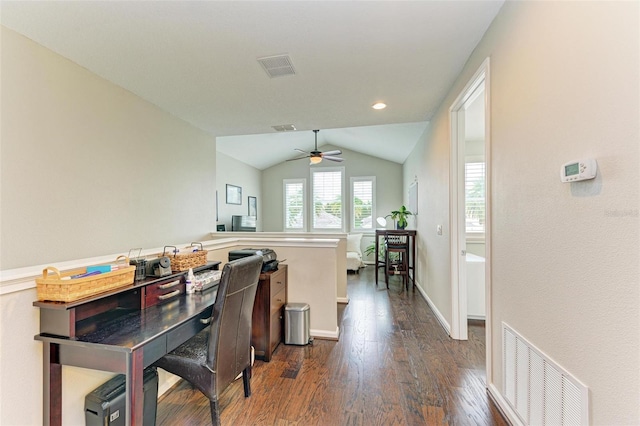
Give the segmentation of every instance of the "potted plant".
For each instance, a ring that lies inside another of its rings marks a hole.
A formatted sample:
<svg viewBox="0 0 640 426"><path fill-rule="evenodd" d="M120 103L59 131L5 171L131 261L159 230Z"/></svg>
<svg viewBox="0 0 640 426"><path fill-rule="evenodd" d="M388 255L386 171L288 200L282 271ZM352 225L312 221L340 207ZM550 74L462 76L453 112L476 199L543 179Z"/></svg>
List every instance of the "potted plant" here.
<svg viewBox="0 0 640 426"><path fill-rule="evenodd" d="M364 253L365 256L369 256L374 254L375 250L375 242L373 242L365 248ZM378 259L383 258L384 258L384 245L380 244L382 245L379 245Z"/></svg>
<svg viewBox="0 0 640 426"><path fill-rule="evenodd" d="M411 211L407 210L403 204L399 209L391 212L391 217L396 223L397 229L405 229L408 224L407 217L414 214Z"/></svg>
<svg viewBox="0 0 640 426"><path fill-rule="evenodd" d="M375 241L365 248L364 253L365 256L369 256L374 254L375 250ZM384 259L385 255L385 248L384 244L380 244L379 247L379 251L377 259ZM389 253L389 258L391 262L397 261L398 257L399 257L399 253L395 252L391 252L393 253Z"/></svg>

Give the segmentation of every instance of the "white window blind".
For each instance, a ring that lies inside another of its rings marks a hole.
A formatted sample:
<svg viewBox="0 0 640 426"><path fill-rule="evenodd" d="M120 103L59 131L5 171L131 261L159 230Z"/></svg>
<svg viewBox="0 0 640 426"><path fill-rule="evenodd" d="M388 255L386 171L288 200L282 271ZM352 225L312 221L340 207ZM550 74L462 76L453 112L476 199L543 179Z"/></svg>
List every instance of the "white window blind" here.
<svg viewBox="0 0 640 426"><path fill-rule="evenodd" d="M285 217L284 230L295 230L302 231L306 230L305 215L305 179L286 179L284 182L284 203Z"/></svg>
<svg viewBox="0 0 640 426"><path fill-rule="evenodd" d="M473 233L485 233L485 162L470 162L465 164L465 205L466 227L466 232Z"/></svg>
<svg viewBox="0 0 640 426"><path fill-rule="evenodd" d="M342 193L343 183L343 170L328 170L312 170L312 182L313 204L312 210L313 214L313 228L318 230L337 229L343 229L343 197Z"/></svg>
<svg viewBox="0 0 640 426"><path fill-rule="evenodd" d="M351 190L352 202L351 206L352 216L352 230L356 231L373 230L374 205L375 187L375 177L363 177L361 178L351 178Z"/></svg>

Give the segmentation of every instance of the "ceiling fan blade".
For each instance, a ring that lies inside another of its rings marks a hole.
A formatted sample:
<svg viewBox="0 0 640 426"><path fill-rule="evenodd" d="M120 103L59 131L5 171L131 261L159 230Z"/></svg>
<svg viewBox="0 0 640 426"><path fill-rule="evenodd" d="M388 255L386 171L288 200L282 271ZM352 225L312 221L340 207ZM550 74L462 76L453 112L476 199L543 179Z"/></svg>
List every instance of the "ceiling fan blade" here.
<svg viewBox="0 0 640 426"><path fill-rule="evenodd" d="M323 152L322 156L333 156L342 154L341 150L335 150L331 151Z"/></svg>
<svg viewBox="0 0 640 426"><path fill-rule="evenodd" d="M322 158L328 160L337 162L341 162L345 160L341 157L332 156L324 155L323 155Z"/></svg>
<svg viewBox="0 0 640 426"><path fill-rule="evenodd" d="M307 155L305 156L298 157L296 158L288 159L285 161L291 161L298 160L306 158L308 158L311 156Z"/></svg>
<svg viewBox="0 0 640 426"><path fill-rule="evenodd" d="M309 152L299 149L295 148L293 149L295 150L305 154L309 154Z"/></svg>

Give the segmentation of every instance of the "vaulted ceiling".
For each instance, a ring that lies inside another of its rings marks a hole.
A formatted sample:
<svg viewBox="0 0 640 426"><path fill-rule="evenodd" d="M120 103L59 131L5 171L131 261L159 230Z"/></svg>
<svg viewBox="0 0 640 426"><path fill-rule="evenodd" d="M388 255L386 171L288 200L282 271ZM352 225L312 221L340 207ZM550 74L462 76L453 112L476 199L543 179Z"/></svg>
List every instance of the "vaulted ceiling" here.
<svg viewBox="0 0 640 426"><path fill-rule="evenodd" d="M219 151L261 169L296 156L294 148L313 149L313 129L320 129L318 145L326 143L403 163L433 114L504 1L281 1L223 1L83 1L19 2L3 1L0 5L1 23L216 137ZM285 54L292 65L293 75L270 77L257 59ZM296 132L276 132L272 126L294 124ZM389 105L381 111L370 107L379 100Z"/></svg>

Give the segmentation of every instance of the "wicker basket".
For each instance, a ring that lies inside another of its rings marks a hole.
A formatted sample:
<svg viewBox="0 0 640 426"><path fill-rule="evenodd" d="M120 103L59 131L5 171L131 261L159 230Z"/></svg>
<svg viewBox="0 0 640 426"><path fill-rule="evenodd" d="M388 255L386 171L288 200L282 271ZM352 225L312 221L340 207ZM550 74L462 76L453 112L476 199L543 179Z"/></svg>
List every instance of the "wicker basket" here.
<svg viewBox="0 0 640 426"><path fill-rule="evenodd" d="M171 268L172 272L179 272L186 271L190 268L193 268L207 264L207 250L202 250L202 243L191 243L193 244L185 249L190 249L196 245L200 246L197 251L180 253L170 252L167 251L167 247L176 247L172 246L165 246L164 251L159 257L168 257L171 262Z"/></svg>
<svg viewBox="0 0 640 426"><path fill-rule="evenodd" d="M38 301L70 302L91 296L117 288L133 284L136 266L129 266L129 259L124 256L120 256L115 260L126 259L126 266L122 266L116 271L94 275L82 278L68 279L63 278L85 273L87 268L82 268L66 271L62 273L56 268L49 266L43 270L43 278L36 278ZM49 274L50 270L53 274Z"/></svg>

